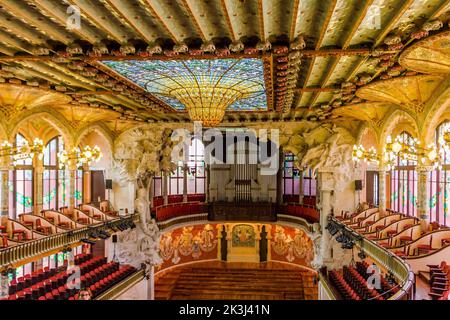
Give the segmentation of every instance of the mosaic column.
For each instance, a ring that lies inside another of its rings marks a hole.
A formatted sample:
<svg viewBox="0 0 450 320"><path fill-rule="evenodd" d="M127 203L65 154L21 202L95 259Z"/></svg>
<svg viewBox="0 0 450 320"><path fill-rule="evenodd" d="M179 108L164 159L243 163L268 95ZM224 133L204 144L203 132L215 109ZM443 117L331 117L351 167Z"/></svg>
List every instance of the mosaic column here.
<svg viewBox="0 0 450 320"><path fill-rule="evenodd" d="M417 196L417 212L420 219L422 231L426 232L428 228L428 224L430 219L428 212L428 203L429 205L427 194L427 185L429 182L429 176L431 171L433 171L433 166L425 166L419 165L415 167L418 175Z"/></svg>
<svg viewBox="0 0 450 320"><path fill-rule="evenodd" d="M331 236L325 228L327 225L329 216L332 212L331 196L334 189L333 168L323 168L319 170L319 174L318 174L320 190L320 202L319 206L320 212L320 224L322 232L321 243L321 253L322 261L324 264L332 262L331 249Z"/></svg>
<svg viewBox="0 0 450 320"><path fill-rule="evenodd" d="M0 225L5 226L6 226L8 220L9 214L9 165L4 161L1 167L0 168L0 199L1 211L0 216L1 218Z"/></svg>
<svg viewBox="0 0 450 320"><path fill-rule="evenodd" d="M382 215L386 212L386 169L384 168L380 168L378 172L379 190L378 188L379 198L378 200L379 204L379 211L380 211Z"/></svg>
<svg viewBox="0 0 450 320"><path fill-rule="evenodd" d="M303 204L304 193L303 182L303 175L304 171L303 170L299 170L299 204Z"/></svg>
<svg viewBox="0 0 450 320"><path fill-rule="evenodd" d="M164 171L163 170L162 177L162 181L163 193L164 205L167 205L168 203L168 182L169 174Z"/></svg>
<svg viewBox="0 0 450 320"><path fill-rule="evenodd" d="M75 202L76 182L77 168L76 164L71 164L69 167L69 184L68 188L69 202L69 209L71 209L75 208Z"/></svg>
<svg viewBox="0 0 450 320"><path fill-rule="evenodd" d="M44 170L43 159L39 160L38 158L35 159L34 178L34 183L35 191L34 204L35 202L34 209L34 213L37 215L41 214L40 213L43 209L43 178Z"/></svg>
<svg viewBox="0 0 450 320"><path fill-rule="evenodd" d="M206 184L205 188L206 198L206 202L210 202L210 165L208 164L206 164Z"/></svg>
<svg viewBox="0 0 450 320"><path fill-rule="evenodd" d="M187 174L189 169L187 164L184 164L183 169L183 202L187 202L187 180L188 176Z"/></svg>

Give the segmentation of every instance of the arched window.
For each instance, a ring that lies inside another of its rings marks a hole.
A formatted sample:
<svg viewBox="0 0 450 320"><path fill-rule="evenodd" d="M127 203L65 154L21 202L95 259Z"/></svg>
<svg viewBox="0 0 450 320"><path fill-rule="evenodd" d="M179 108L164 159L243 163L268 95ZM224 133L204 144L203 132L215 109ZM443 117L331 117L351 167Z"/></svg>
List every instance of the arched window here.
<svg viewBox="0 0 450 320"><path fill-rule="evenodd" d="M205 152L203 143L198 139L193 139L189 148L188 166L187 179L187 194L199 194L205 193L205 169L204 152Z"/></svg>
<svg viewBox="0 0 450 320"><path fill-rule="evenodd" d="M291 195L299 195L300 191L300 179L302 179L303 187L303 196L316 196L316 191L317 181L312 169L303 170L303 174L300 178L300 172L300 170L295 167L294 162L298 159L293 154L288 152L284 154L283 181L283 194L288 196Z"/></svg>
<svg viewBox="0 0 450 320"><path fill-rule="evenodd" d="M285 153L284 157L283 180L283 195L298 195L299 193L300 179L299 174L300 176L300 171L294 166L294 162L297 158L291 153Z"/></svg>
<svg viewBox="0 0 450 320"><path fill-rule="evenodd" d="M33 211L33 159L25 159L17 162L15 168L10 176L10 193L9 197L10 201L10 218L16 219L19 214L28 213ZM27 141L23 135L17 133L15 141L17 146L23 145Z"/></svg>
<svg viewBox="0 0 450 320"><path fill-rule="evenodd" d="M417 184L418 178L415 169L417 162L412 160L406 160L399 156L397 156L396 165L390 174L390 208L395 211L403 213L410 216L417 216ZM402 132L400 135L400 141L407 144L412 145L415 143L413 138L408 132Z"/></svg>
<svg viewBox="0 0 450 320"><path fill-rule="evenodd" d="M64 143L62 137L58 136L49 141L44 150L44 163L43 186L43 209L50 210L48 209L58 210L58 208L69 205L69 195L68 195L70 175L66 170L59 170L58 159L58 153L64 149Z"/></svg>
<svg viewBox="0 0 450 320"><path fill-rule="evenodd" d="M429 182L427 186L428 204L429 214L431 222L435 221L446 226L450 226L450 218L449 214L450 204L450 153L443 150L439 150L443 153L444 162L441 170L435 170L430 173ZM436 130L436 145L438 145L439 140L443 138L445 132L450 131L450 121L446 121L439 126Z"/></svg>

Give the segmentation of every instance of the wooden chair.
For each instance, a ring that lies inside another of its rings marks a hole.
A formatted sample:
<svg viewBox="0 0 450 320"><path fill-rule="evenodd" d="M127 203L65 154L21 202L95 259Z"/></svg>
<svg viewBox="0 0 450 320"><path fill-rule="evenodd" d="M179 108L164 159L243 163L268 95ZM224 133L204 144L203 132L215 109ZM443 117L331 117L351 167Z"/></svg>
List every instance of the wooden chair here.
<svg viewBox="0 0 450 320"><path fill-rule="evenodd" d="M417 255L420 255L421 252L428 253L430 251L435 250L432 247L432 243L433 237L431 234L429 244L420 244L416 247L417 251Z"/></svg>
<svg viewBox="0 0 450 320"><path fill-rule="evenodd" d="M411 227L410 234L411 235L406 235L399 237L400 244L404 244L412 241L413 240L412 236L413 232L413 230Z"/></svg>

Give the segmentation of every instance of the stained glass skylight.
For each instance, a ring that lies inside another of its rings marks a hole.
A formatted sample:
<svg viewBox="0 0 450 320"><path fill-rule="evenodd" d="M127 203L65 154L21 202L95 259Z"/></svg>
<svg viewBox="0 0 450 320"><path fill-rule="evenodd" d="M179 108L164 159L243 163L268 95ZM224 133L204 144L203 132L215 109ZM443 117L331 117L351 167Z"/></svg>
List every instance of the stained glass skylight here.
<svg viewBox="0 0 450 320"><path fill-rule="evenodd" d="M227 111L267 111L267 99L265 89L263 63L262 59L250 58L242 59L207 59L185 60L149 60L103 61L104 64L157 97L175 109L180 111L186 109L186 104L193 103L196 98L192 98L192 93L199 87L212 88L208 95L217 96L210 100L214 103L225 103L227 99L232 103L227 106ZM228 98L219 96L229 94Z"/></svg>

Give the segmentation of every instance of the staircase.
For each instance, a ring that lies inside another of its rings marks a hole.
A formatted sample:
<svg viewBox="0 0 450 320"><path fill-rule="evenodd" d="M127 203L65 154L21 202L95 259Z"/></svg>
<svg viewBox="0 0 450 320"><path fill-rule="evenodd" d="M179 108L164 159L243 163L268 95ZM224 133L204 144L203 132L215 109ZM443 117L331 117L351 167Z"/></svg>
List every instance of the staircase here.
<svg viewBox="0 0 450 320"><path fill-rule="evenodd" d="M175 269L167 273L156 281L155 290L155 299L160 300L170 299L173 300L242 300L313 300L317 299L317 286L313 281L314 275L310 272L303 270L262 269L257 267L251 268L232 268L212 266L210 267L194 267L190 266Z"/></svg>

